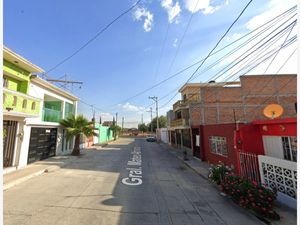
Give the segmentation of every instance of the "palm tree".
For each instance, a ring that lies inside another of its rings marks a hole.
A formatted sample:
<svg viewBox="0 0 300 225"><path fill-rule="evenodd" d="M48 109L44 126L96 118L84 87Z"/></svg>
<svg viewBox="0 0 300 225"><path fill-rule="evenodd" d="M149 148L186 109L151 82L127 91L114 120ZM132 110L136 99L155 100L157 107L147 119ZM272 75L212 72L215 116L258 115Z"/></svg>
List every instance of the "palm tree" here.
<svg viewBox="0 0 300 225"><path fill-rule="evenodd" d="M71 154L76 156L80 155L80 137L81 135L85 135L87 137L93 136L97 136L98 135L94 132L93 121L89 122L83 115L78 115L76 116L72 115L67 118L60 121L60 124L66 128L67 132L67 138L70 138L75 136L75 142L73 150Z"/></svg>

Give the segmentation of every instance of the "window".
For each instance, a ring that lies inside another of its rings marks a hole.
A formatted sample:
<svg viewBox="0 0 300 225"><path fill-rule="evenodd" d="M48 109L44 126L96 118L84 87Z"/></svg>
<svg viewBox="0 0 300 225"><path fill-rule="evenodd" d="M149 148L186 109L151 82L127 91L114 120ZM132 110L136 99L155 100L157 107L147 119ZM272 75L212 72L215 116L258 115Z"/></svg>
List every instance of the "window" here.
<svg viewBox="0 0 300 225"><path fill-rule="evenodd" d="M11 106L16 106L17 104L17 97L15 95L13 98L13 105Z"/></svg>
<svg viewBox="0 0 300 225"><path fill-rule="evenodd" d="M8 86L8 79L5 77L3 77L3 87L7 88Z"/></svg>
<svg viewBox="0 0 300 225"><path fill-rule="evenodd" d="M37 103L33 102L32 101L31 110L35 110L36 106L36 104Z"/></svg>
<svg viewBox="0 0 300 225"><path fill-rule="evenodd" d="M297 162L297 138L295 137L281 137L282 141L283 151L284 155L284 159Z"/></svg>
<svg viewBox="0 0 300 225"><path fill-rule="evenodd" d="M25 109L27 106L27 100L23 100L22 108Z"/></svg>
<svg viewBox="0 0 300 225"><path fill-rule="evenodd" d="M176 112L176 119L181 119L182 118L182 114L181 111L177 111L179 112Z"/></svg>
<svg viewBox="0 0 300 225"><path fill-rule="evenodd" d="M210 135L209 140L211 151L212 153L220 155L227 156L227 144L226 139L225 137L211 136Z"/></svg>

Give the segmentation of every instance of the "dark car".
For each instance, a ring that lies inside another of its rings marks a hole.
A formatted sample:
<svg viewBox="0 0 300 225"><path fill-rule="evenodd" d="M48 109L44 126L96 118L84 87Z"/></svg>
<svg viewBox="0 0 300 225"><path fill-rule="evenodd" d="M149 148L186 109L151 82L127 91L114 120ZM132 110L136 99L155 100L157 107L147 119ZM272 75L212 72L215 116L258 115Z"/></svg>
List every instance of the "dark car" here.
<svg viewBox="0 0 300 225"><path fill-rule="evenodd" d="M156 138L153 136L148 136L146 139L147 142L156 142Z"/></svg>

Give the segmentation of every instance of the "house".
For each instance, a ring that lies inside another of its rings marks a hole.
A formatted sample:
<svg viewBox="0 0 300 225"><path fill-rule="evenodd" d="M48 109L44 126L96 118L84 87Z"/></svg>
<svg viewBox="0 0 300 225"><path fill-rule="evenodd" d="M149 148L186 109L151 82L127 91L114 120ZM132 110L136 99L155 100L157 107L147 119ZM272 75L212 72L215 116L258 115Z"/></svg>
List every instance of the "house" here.
<svg viewBox="0 0 300 225"><path fill-rule="evenodd" d="M43 71L41 68L35 65L6 47L4 47L3 52L3 164L4 168L8 168L18 166L20 165L20 151L24 141L24 134L25 118L38 118L41 112L42 99L30 94L29 95L30 77L32 73L42 73Z"/></svg>
<svg viewBox="0 0 300 225"><path fill-rule="evenodd" d="M94 137L95 139L94 144L103 144L108 142L114 140L113 133L109 126L104 126L103 124L95 123L96 133L98 133L98 137Z"/></svg>
<svg viewBox="0 0 300 225"><path fill-rule="evenodd" d="M24 138L29 141L28 144L28 164L51 156L69 154L73 147L74 139L67 139L67 135L66 130L59 124L59 120L67 118L71 115L77 115L77 103L79 99L70 93L63 90L41 78L36 75L31 76L30 93L42 99L40 107L40 113L39 117L26 119L27 138L24 131ZM27 144L23 146L27 150ZM42 138L44 142L39 141ZM48 152L49 147L52 150Z"/></svg>
<svg viewBox="0 0 300 225"><path fill-rule="evenodd" d="M184 138L188 139L187 130L190 129L191 152L193 156L213 164L223 163L233 168L237 173L248 178L260 181L281 191L285 195L295 199L295 173L296 163L291 161L296 160L296 146L296 129L297 75L291 74L287 75L249 75L241 76L239 82L215 82L191 84L184 85L180 90L183 99L173 105L173 115L175 119L171 120L169 132L171 143L182 148ZM280 117L272 120L265 117L263 111L266 106L275 103L281 105L284 110ZM289 171L292 177L282 176L283 171ZM293 186L284 185L279 182L288 180ZM280 176L274 172L275 167L281 172ZM293 205L295 201L284 201L287 202L294 202L288 205ZM282 166L289 164L289 168ZM182 134L185 128L186 135ZM281 176L278 181L276 179Z"/></svg>
<svg viewBox="0 0 300 225"><path fill-rule="evenodd" d="M3 122L6 135L4 141L4 167L9 169L8 171L24 167L30 163L56 155L60 155L69 154L72 148L73 139L68 140L66 136L66 131L59 123L60 120L67 117L72 114L77 115L77 102L79 99L73 95L59 88L36 75L36 73L43 73L44 71L8 48L4 47L3 87L4 93L3 111L4 115Z"/></svg>

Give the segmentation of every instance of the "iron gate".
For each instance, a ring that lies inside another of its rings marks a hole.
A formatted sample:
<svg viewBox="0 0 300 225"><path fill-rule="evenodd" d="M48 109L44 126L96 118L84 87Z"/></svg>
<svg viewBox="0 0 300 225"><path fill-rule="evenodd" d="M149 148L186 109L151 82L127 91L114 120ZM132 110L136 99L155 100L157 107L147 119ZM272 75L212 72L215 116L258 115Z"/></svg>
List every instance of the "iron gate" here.
<svg viewBox="0 0 300 225"><path fill-rule="evenodd" d="M13 164L14 151L16 138L17 126L18 122L17 121L5 120L3 122L3 166L6 167L12 166Z"/></svg>
<svg viewBox="0 0 300 225"><path fill-rule="evenodd" d="M253 181L260 182L260 176L258 159L258 155L253 153L243 152L238 152L238 157L240 169L239 173L241 174L239 175L247 179Z"/></svg>
<svg viewBox="0 0 300 225"><path fill-rule="evenodd" d="M55 156L56 150L57 130L57 128L31 128L30 142L29 146L28 159L28 163L30 163L47 158L53 156Z"/></svg>

